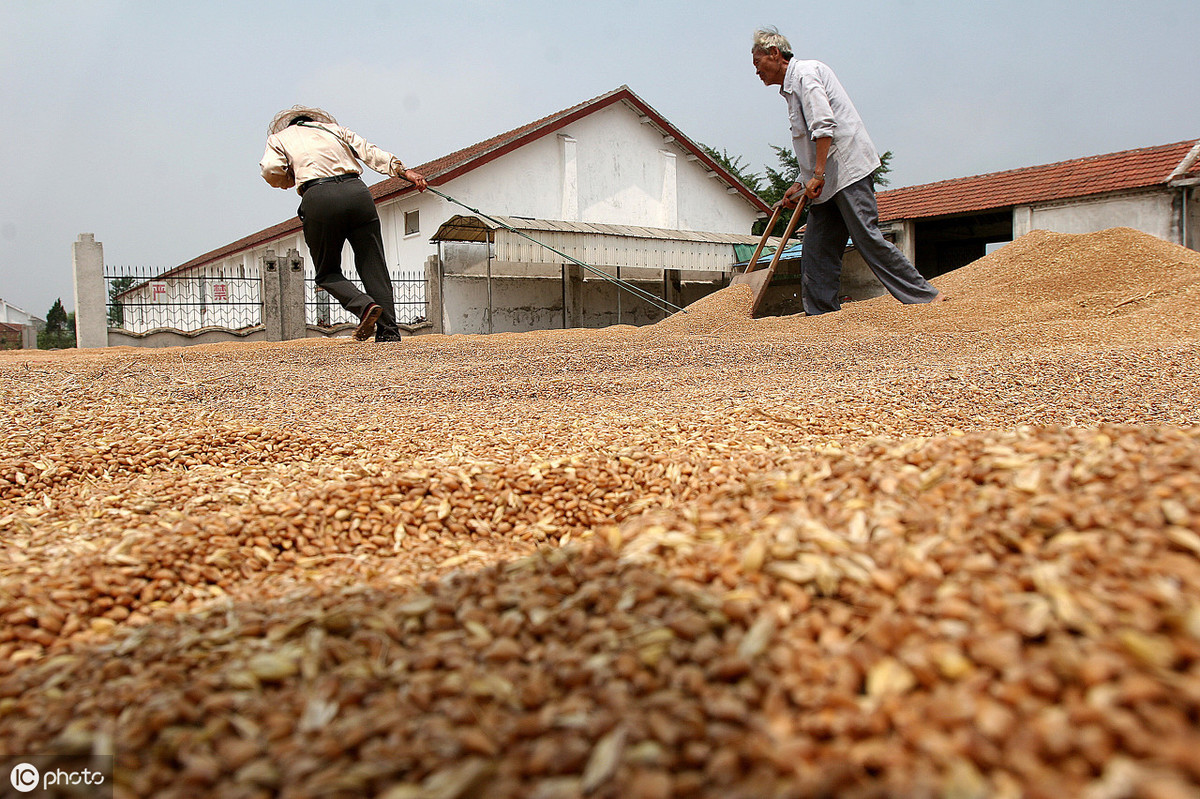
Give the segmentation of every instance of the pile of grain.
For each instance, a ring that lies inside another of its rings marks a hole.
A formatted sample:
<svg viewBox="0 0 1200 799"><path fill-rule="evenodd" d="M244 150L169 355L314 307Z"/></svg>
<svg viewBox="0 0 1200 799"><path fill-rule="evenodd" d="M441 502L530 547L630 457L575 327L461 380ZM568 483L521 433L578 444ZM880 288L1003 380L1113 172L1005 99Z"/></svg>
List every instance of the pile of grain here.
<svg viewBox="0 0 1200 799"><path fill-rule="evenodd" d="M665 335L691 333L701 335L730 335L749 330L754 293L750 285L738 284L714 293L690 305L681 312L676 313L657 323L641 329L639 334L653 338Z"/></svg>
<svg viewBox="0 0 1200 799"><path fill-rule="evenodd" d="M1107 300L1118 301L1143 297L1161 299L1195 287L1200 274L1200 254L1142 232L1127 228L1115 228L1091 234L1061 234L1042 230L1034 231L972 264L945 276L938 284L949 293L973 296L982 301L1012 302L1020 305L1067 299L1082 307L1095 306Z"/></svg>
<svg viewBox="0 0 1200 799"><path fill-rule="evenodd" d="M0 438L0 755L116 751L118 796L880 796L1190 796L1200 787L1200 358L1190 302L1200 281L1195 255L1124 230L1076 238L1035 233L938 282L955 300L942 306L903 307L887 297L820 318L749 320L746 288L736 286L650 328L422 338L394 346L332 341L215 345L176 350L4 354L0 360L5 419Z"/></svg>
<svg viewBox="0 0 1200 799"><path fill-rule="evenodd" d="M887 331L904 335L929 332L950 333L957 331L986 332L1003 340L1007 346L1039 347L1050 339L1060 344L1107 345L1127 340L1148 344L1190 338L1200 324L1200 254L1127 227L1088 234L1062 234L1036 230L977 261L933 281L951 299L950 303L906 309L889 296L845 305L846 313L821 316L805 335L819 337Z"/></svg>

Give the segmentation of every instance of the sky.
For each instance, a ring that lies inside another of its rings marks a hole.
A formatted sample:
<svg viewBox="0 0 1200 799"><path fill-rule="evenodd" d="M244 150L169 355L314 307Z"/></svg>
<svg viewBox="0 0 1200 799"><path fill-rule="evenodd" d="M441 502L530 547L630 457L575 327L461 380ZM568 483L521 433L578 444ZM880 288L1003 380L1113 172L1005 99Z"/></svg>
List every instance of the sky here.
<svg viewBox="0 0 1200 799"><path fill-rule="evenodd" d="M899 187L1200 137L1194 0L1010 0L1003 2L922 0L811 2L668 0L457 2L254 0L221 1L3 0L0 4L0 176L0 298L42 317L57 298L73 310L72 243L84 232L103 244L106 265L170 268L295 215L297 195L270 188L258 174L268 123L277 111L297 103L325 108L364 137L414 166L626 85L691 138L740 158L751 171L778 165L770 146L790 143L783 99L755 78L749 52L753 29L775 24L799 56L829 63L850 93L878 149L893 151L891 186Z"/></svg>

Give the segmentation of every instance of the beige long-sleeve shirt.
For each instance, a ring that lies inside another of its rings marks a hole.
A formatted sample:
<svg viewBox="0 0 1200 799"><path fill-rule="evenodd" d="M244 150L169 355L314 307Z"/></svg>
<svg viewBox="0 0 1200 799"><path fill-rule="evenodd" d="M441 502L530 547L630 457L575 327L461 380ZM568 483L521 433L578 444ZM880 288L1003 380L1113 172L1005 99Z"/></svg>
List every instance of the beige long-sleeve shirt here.
<svg viewBox="0 0 1200 799"><path fill-rule="evenodd" d="M832 70L822 62L791 58L780 91L787 103L794 149L800 169L797 181L802 184L807 183L814 173L817 159L816 140L825 137L832 139L825 167L825 187L814 203L826 202L844 188L874 172L880 165L878 154L852 101Z"/></svg>
<svg viewBox="0 0 1200 799"><path fill-rule="evenodd" d="M407 169L400 159L368 142L347 128L326 123L306 123L290 126L268 138L264 155L260 163L261 174L268 184L277 188L288 189L314 179L349 173L361 174L360 160L374 171L393 177L402 176Z"/></svg>

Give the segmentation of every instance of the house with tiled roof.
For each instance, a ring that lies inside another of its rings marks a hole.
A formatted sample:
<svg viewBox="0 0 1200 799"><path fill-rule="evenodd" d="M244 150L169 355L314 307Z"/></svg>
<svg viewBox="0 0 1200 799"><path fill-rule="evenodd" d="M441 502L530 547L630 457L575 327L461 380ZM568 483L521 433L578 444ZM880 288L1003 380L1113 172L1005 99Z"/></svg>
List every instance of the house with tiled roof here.
<svg viewBox="0 0 1200 799"><path fill-rule="evenodd" d="M610 92L415 167L439 191L490 215L611 226L632 226L667 231L749 235L754 221L770 209L703 149L625 85ZM557 282L510 284L492 284L493 272L536 278L536 271L488 261L488 328L481 328L483 287L466 284L482 270L464 266L459 283L447 286L440 270L445 249L430 240L442 223L465 210L430 192L420 193L403 179L389 178L370 186L380 215L388 267L429 281L438 280L438 308L426 308L423 299L409 315L400 307L397 314L410 331L424 327L425 317L437 317L432 329L458 333L532 329L557 326L566 303ZM311 278L312 268L299 219L292 218L217 248L126 290L122 295L124 326L136 330L216 324L235 329L256 324L228 302L234 281L255 277L268 250L281 256L295 249ZM583 300L591 315L573 319L577 325L598 326L618 320L598 293ZM324 300L321 323L349 322L344 311L317 293L309 280L307 301L310 308ZM655 322L659 311L625 298L623 323ZM196 309L185 324L155 313L155 304ZM400 148L383 131L359 131L382 146ZM351 250L346 246L342 263L347 276L355 277ZM493 288L513 293L501 308L495 307ZM733 246L728 244L729 266L735 260Z"/></svg>
<svg viewBox="0 0 1200 799"><path fill-rule="evenodd" d="M1118 226L1134 228L1192 249L1200 249L1200 140L1192 140L883 191L877 195L881 223L889 228L898 244L926 277L933 277L983 257L989 245L1002 244L1037 228L1066 233L1085 233Z"/></svg>
<svg viewBox="0 0 1200 799"><path fill-rule="evenodd" d="M46 325L44 320L0 298L0 349L11 349L15 348L34 349L37 345L37 332Z"/></svg>

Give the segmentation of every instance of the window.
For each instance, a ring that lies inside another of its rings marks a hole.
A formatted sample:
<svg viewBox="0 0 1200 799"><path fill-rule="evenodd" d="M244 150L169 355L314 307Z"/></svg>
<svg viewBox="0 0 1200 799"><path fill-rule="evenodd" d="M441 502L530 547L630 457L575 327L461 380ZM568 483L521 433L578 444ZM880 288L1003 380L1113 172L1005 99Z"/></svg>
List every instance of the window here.
<svg viewBox="0 0 1200 799"><path fill-rule="evenodd" d="M404 213L404 227L406 236L419 233L419 210L409 211Z"/></svg>

